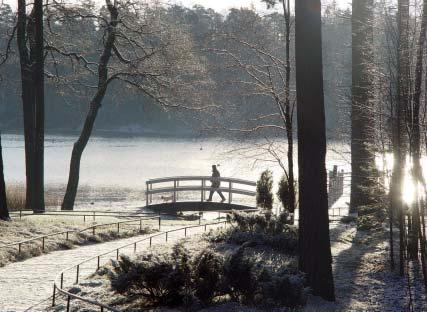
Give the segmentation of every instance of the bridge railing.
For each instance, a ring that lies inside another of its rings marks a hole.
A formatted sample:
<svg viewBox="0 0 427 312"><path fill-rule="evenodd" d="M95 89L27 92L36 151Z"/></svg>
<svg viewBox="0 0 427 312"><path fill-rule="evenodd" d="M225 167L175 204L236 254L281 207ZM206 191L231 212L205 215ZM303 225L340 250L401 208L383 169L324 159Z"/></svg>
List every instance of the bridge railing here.
<svg viewBox="0 0 427 312"><path fill-rule="evenodd" d="M146 206L149 206L153 201L153 195L158 194L172 194L171 202L177 202L180 192L189 191L200 191L200 200L204 201L206 196L206 192L212 190L212 186L207 184L212 180L212 176L177 176L175 177L171 177L152 179L146 181ZM232 195L236 194L254 197L256 194L254 187L256 187L256 182L240 179L224 177L219 178L221 183L220 187L215 189L228 194L228 203L231 203L233 199ZM180 182L189 182L187 181L194 182L194 184L188 185L180 185ZM170 185L158 187L152 187L159 184L164 184L166 183L170 183ZM247 189L248 186L253 189ZM247 188L242 188L243 186Z"/></svg>

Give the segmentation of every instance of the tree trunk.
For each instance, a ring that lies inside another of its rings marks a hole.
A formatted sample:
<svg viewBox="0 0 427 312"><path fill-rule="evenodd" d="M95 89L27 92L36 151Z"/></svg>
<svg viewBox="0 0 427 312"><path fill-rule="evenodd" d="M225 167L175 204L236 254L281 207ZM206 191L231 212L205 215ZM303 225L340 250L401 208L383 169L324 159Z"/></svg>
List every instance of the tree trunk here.
<svg viewBox="0 0 427 312"><path fill-rule="evenodd" d="M45 212L44 189L44 55L43 26L43 0L34 0L34 53L33 68L34 102L34 118L35 122L34 129L34 149L33 153L34 161L34 174L33 189L34 193L33 202L33 210L36 212Z"/></svg>
<svg viewBox="0 0 427 312"><path fill-rule="evenodd" d="M327 300L335 300L331 261L332 263L329 235L329 225L326 170L325 166L326 146L324 99L323 88L322 58L321 19L321 5L320 0L300 0L295 3L296 33L296 71L297 95L298 145L299 184L299 205L300 209L299 228L299 268L307 274L307 280L315 295L318 295Z"/></svg>
<svg viewBox="0 0 427 312"><path fill-rule="evenodd" d="M26 26L27 28L26 4L26 0L18 0L17 39L17 43L19 54L21 73L21 94L23 106L24 135L25 141L25 153L26 175L26 209L31 209L31 197L32 193L31 188L31 177L32 179L31 170L32 166L30 165L31 157L31 125L32 118L31 117L31 109L32 105L31 103L33 98L31 94L32 80L28 51L26 44Z"/></svg>
<svg viewBox="0 0 427 312"><path fill-rule="evenodd" d="M43 36L43 0L35 0L31 14L27 17L26 10L26 0L18 0L17 43L19 54L21 70L21 92L23 108L25 147L26 177L26 208L31 209L35 212L41 212L45 211L44 196L44 86L44 56L43 49L44 45ZM30 48L27 47L27 41Z"/></svg>
<svg viewBox="0 0 427 312"><path fill-rule="evenodd" d="M421 199L421 205L420 203L421 209L421 218L420 222L419 235L421 243L421 260L423 276L424 284L426 291L427 289L427 273L426 252L427 252L426 245L426 232L425 227L426 229L425 220L425 213L424 215L425 209L425 201Z"/></svg>
<svg viewBox="0 0 427 312"><path fill-rule="evenodd" d="M6 187L4 178L3 161L2 154L1 133L0 134L0 220L6 220L4 221L10 220L10 218L7 205L6 191Z"/></svg>
<svg viewBox="0 0 427 312"><path fill-rule="evenodd" d="M63 210L73 210L75 200L77 192L79 179L81 157L91 135L99 108L100 108L108 86L108 66L116 36L116 31L118 12L116 7L108 0L107 1L107 7L110 13L110 20L103 52L99 59L98 72L98 89L91 101L88 113L81 133L73 148L70 165L70 169L66 192L63 201L61 208Z"/></svg>
<svg viewBox="0 0 427 312"><path fill-rule="evenodd" d="M397 213L399 221L399 271L402 276L404 273L405 256L406 242L406 233L404 209L402 198L402 181L404 176L405 160L405 139L404 134L406 113L409 101L409 93L410 65L409 44L408 40L409 36L409 4L408 0L398 0L398 34L399 38L398 45L398 57L397 100L395 112L394 124L393 147L394 163L391 184L392 208Z"/></svg>
<svg viewBox="0 0 427 312"><path fill-rule="evenodd" d="M293 119L291 107L290 96L291 65L290 64L290 36L291 32L290 9L290 0L282 0L282 4L285 21L285 59L286 63L285 82L285 108L284 110L286 134L287 134L288 149L287 153L288 169L288 188L290 196L289 201L290 211L293 217L296 206L295 179L294 180L293 145Z"/></svg>
<svg viewBox="0 0 427 312"><path fill-rule="evenodd" d="M415 86L412 109L412 140L411 144L413 167L413 176L416 187L416 193L417 195L414 202L412 216L412 230L410 244L408 250L412 260L418 260L418 247L420 236L419 237L420 229L420 216L419 209L418 186L419 184L424 185L424 180L422 174L422 169L420 161L421 156L420 143L421 136L420 135L420 104L423 67L423 63L424 47L426 38L427 22L427 0L423 0L423 10L420 30L420 34L418 39L417 56L415 72Z"/></svg>
<svg viewBox="0 0 427 312"><path fill-rule="evenodd" d="M350 212L357 212L359 206L369 205L373 203L373 199L370 193L374 184L374 177L372 176L375 168L375 158L373 149L372 119L372 104L373 76L371 72L371 67L373 63L373 0L358 0L352 2L352 96L351 119L351 184L350 207Z"/></svg>

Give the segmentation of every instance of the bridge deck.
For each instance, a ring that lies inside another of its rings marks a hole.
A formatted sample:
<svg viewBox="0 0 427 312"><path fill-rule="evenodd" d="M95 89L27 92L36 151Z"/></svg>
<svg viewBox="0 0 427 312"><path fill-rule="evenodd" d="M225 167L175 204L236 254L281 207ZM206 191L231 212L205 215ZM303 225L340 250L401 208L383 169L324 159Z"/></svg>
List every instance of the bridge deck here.
<svg viewBox="0 0 427 312"><path fill-rule="evenodd" d="M240 210L255 209L257 208L239 204L226 203L212 202L205 202L195 201L193 202L173 202L156 204L152 204L147 208L156 212L170 213L174 213L182 211L221 211Z"/></svg>

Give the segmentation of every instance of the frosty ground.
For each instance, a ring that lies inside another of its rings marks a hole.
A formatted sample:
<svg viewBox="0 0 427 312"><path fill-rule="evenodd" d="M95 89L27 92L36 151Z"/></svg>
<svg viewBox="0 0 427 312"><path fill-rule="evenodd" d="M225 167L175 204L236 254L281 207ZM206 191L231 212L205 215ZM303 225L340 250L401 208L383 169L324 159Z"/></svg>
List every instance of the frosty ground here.
<svg viewBox="0 0 427 312"><path fill-rule="evenodd" d="M22 261L8 264L4 267L0 268L0 288L1 292L0 301L0 311L34 311L42 309L38 305L52 295L53 282L58 273L64 269L73 265L85 259L114 249L123 245L128 244L148 236L148 234L104 243L87 245L70 250L64 250L56 251ZM162 231L179 228L189 224L183 220L171 222L167 225L162 226ZM159 238L159 242L164 240L164 238ZM173 239L173 234L169 239ZM183 235L179 233L175 235Z"/></svg>
<svg viewBox="0 0 427 312"><path fill-rule="evenodd" d="M391 272L388 263L388 249L387 238L383 232L368 233L356 230L355 224L336 223L331 226L331 236L333 260L333 267L337 299L336 303L330 303L313 296L309 296L307 304L302 310L307 311L404 311L408 310L419 311L427 310L427 299L420 280L414 280L411 276L420 276L420 274L413 274L417 267L409 267L410 279L401 278L397 273ZM94 275L90 278L81 282L78 286L74 286L73 291L77 291L81 295L88 298L93 298L106 304L111 303L116 294L111 292L108 280L98 275ZM185 246L193 253L200 251L210 245L200 234L189 238L185 239ZM262 311L258 308L241 306L231 303L221 305L204 309L203 311ZM73 300L72 311L96 311ZM162 244L153 247L153 251L162 253L170 250L171 244ZM280 257L265 259L266 255L262 255L262 261L289 261ZM62 311L66 309L63 301L57 307L48 311ZM159 309L159 311L174 311L170 309Z"/></svg>

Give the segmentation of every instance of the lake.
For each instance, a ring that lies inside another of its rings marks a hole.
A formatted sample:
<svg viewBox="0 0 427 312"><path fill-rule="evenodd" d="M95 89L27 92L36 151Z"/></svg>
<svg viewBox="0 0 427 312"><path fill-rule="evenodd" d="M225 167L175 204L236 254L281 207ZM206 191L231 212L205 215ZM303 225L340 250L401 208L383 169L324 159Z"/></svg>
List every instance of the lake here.
<svg viewBox="0 0 427 312"><path fill-rule="evenodd" d="M82 158L80 176L80 186L76 203L77 209L123 209L139 207L145 204L144 193L146 180L152 178L187 175L211 175L211 164L218 164L222 177L233 177L257 181L261 172L266 169L272 170L276 185L283 172L277 162L259 147L264 141L242 142L216 138L184 139L157 137L104 137L94 136L90 140ZM68 175L69 163L73 144L76 136L47 135L45 142L45 180L47 194L62 198ZM6 184L11 185L23 185L25 181L24 140L22 135L10 134L2 134L2 141ZM332 170L333 166L337 165L346 172L350 172L349 152L348 144L335 143L328 144L327 169ZM286 142L282 142L279 146L286 148Z"/></svg>

